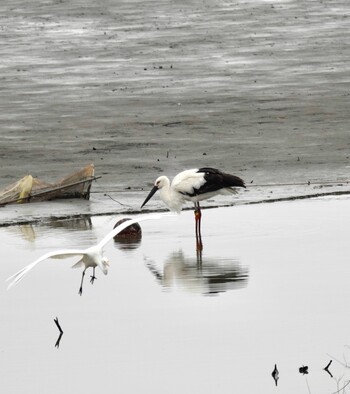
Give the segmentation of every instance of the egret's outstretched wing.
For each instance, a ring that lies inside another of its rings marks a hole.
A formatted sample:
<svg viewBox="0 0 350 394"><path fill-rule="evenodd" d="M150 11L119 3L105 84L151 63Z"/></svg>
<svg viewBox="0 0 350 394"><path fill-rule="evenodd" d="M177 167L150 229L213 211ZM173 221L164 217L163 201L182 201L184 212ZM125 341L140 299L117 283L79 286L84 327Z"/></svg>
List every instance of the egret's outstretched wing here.
<svg viewBox="0 0 350 394"><path fill-rule="evenodd" d="M42 256L36 260L32 263L23 268L19 271L7 279L7 281L8 281L12 280L13 281L9 284L8 289L10 288L17 283L32 269L40 262L50 258L65 258L75 256L83 256L85 252L84 250L65 249L67 250L60 250L52 252L47 253Z"/></svg>
<svg viewBox="0 0 350 394"><path fill-rule="evenodd" d="M137 223L141 221L153 219L158 219L166 215L145 215L145 216L133 218L122 223L115 228L102 239L97 245L98 248L103 248L112 238L125 229L133 224Z"/></svg>

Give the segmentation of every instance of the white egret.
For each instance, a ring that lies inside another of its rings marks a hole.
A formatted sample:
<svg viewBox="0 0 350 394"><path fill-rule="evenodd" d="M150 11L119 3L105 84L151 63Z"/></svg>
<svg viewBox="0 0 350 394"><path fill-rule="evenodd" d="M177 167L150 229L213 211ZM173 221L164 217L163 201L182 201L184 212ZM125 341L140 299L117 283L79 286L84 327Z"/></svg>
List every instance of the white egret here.
<svg viewBox="0 0 350 394"><path fill-rule="evenodd" d="M95 275L95 268L99 267L106 276L108 272L109 263L108 258L104 256L103 249L106 244L116 235L131 225L138 222L151 219L157 219L161 217L160 215L149 215L147 216L139 217L123 222L111 231L97 244L85 249L66 249L48 252L7 279L7 281L11 281L8 287L8 289L15 285L39 263L49 258L56 259L60 259L75 256L81 257L81 259L71 267L74 268L85 267L82 273L81 284L80 283L79 293L81 296L85 272L89 267L93 268L93 274L90 281L92 284L96 278Z"/></svg>

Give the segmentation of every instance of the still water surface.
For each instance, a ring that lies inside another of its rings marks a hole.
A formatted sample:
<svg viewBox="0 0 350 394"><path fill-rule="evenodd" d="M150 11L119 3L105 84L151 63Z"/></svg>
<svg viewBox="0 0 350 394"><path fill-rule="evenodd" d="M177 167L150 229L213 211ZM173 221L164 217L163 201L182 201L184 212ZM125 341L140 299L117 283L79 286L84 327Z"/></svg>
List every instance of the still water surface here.
<svg viewBox="0 0 350 394"><path fill-rule="evenodd" d="M236 393L333 393L345 386L350 378L350 371L344 364L350 363L349 260L350 198L336 198L203 210L202 226L204 249L201 257L195 251L193 212L187 211L178 216L142 223L143 237L140 243L126 245L110 242L105 249L112 266L107 277L96 269L97 279L92 286L86 279L83 296L78 295L81 271L70 269L76 259L50 260L41 263L17 286L7 292L5 279L46 252L62 248L87 247L101 239L121 217L95 217L90 220L57 222L53 224L2 228L0 232L1 246L0 285L0 371L1 385L5 393L59 393L66 392L89 393ZM54 347L59 333L53 320L57 316L64 332L58 348ZM279 371L277 387L271 375L276 363ZM298 369L308 365L308 374L301 374ZM350 394L350 385L340 392ZM328 373L322 369L331 361Z"/></svg>

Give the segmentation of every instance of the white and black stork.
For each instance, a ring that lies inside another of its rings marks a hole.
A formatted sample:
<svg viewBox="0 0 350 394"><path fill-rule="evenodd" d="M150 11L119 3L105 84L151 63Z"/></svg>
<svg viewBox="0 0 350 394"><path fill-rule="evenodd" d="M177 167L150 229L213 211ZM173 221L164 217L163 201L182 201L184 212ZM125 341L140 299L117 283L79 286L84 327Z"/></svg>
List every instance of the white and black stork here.
<svg viewBox="0 0 350 394"><path fill-rule="evenodd" d="M194 202L195 223L197 246L197 250L202 250L203 247L201 237L201 211L199 202L217 195L237 194L237 187L245 188L244 181L237 176L225 173L217 169L206 167L186 170L176 175L171 183L168 177L162 175L156 179L154 186L143 203L141 208L150 200L155 193L159 190L161 199L168 207L172 211L180 213L184 204L189 201Z"/></svg>

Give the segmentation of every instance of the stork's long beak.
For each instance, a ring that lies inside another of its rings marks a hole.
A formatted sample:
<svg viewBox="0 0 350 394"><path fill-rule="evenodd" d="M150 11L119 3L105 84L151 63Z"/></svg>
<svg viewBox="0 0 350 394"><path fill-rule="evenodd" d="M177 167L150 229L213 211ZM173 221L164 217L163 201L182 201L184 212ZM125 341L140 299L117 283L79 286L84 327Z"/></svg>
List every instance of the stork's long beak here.
<svg viewBox="0 0 350 394"><path fill-rule="evenodd" d="M141 208L151 199L153 195L157 192L158 188L157 186L154 186L143 203L141 206Z"/></svg>

